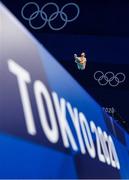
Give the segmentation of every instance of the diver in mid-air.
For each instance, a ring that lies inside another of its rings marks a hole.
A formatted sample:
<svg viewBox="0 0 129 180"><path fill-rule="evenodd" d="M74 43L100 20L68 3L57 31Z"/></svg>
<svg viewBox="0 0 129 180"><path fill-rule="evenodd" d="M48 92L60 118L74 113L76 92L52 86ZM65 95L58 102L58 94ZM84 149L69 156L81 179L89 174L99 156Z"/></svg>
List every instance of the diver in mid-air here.
<svg viewBox="0 0 129 180"><path fill-rule="evenodd" d="M74 54L74 58L76 63L77 63L77 66L79 70L84 70L86 66L87 60L85 56L85 55L84 51L83 54L82 52L80 57L77 56L77 54Z"/></svg>

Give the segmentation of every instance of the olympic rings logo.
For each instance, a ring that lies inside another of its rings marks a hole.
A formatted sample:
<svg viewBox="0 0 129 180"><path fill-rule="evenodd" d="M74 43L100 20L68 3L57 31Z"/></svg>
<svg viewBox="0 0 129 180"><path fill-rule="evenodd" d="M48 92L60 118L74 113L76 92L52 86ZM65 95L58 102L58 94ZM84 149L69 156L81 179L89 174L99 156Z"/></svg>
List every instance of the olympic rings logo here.
<svg viewBox="0 0 129 180"><path fill-rule="evenodd" d="M78 5L74 3L68 3L63 6L60 11L58 4L52 2L46 3L43 7L42 5L41 10L38 4L34 2L27 2L22 8L21 12L22 18L28 21L31 28L38 30L44 27L48 22L49 28L55 31L58 31L64 28L67 24L68 23L73 21L77 19L80 13L80 10ZM75 16L71 18L68 18L68 16L64 11L64 10L69 7L73 7L77 11ZM53 27L52 22L53 21L57 18L60 17L64 24L59 27ZM37 9L28 17L25 16L25 10L30 7L32 8L32 6ZM49 8L51 7L56 9L55 12L54 12L48 17L47 13L45 11L46 8L50 7ZM36 19L39 15L43 22L40 26L33 25Z"/></svg>
<svg viewBox="0 0 129 180"><path fill-rule="evenodd" d="M104 86L108 84L112 87L115 87L119 85L119 84L124 82L126 78L125 74L121 72L117 73L116 75L112 72L110 72L110 71L104 74L102 71L96 71L94 74L94 78L97 82L98 80L99 85Z"/></svg>

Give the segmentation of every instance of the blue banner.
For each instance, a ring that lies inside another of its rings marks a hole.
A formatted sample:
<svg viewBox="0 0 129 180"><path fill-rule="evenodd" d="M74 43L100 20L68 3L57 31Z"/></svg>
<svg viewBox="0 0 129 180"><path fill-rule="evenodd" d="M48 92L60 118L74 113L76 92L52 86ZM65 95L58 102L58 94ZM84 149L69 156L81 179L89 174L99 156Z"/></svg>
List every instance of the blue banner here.
<svg viewBox="0 0 129 180"><path fill-rule="evenodd" d="M56 60L16 19L6 8L4 5L0 4L0 64L0 82L1 86L0 91L0 172L0 178L87 178L116 178L118 179L129 178L129 136L99 105L68 73Z"/></svg>

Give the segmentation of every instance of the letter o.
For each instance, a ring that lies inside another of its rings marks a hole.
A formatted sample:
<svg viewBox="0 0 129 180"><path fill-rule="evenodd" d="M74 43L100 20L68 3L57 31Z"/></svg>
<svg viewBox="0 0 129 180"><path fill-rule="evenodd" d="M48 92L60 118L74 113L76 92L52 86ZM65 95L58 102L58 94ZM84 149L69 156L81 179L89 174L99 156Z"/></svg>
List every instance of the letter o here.
<svg viewBox="0 0 129 180"><path fill-rule="evenodd" d="M34 87L34 92L37 105L38 110L41 123L42 128L49 141L53 142L51 143L56 143L58 141L59 137L58 127L57 124L54 111L50 95L46 87L41 81L37 80L36 82L35 80ZM48 121L46 115L45 108L42 97L43 96L46 103L49 116L51 125L51 129L49 126Z"/></svg>

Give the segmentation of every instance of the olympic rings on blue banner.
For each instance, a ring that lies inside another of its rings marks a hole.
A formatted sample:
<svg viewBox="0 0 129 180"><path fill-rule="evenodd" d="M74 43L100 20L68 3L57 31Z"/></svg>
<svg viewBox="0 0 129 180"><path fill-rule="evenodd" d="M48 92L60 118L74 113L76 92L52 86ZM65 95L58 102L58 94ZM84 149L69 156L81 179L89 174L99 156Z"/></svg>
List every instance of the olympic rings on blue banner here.
<svg viewBox="0 0 129 180"><path fill-rule="evenodd" d="M104 86L108 84L113 87L115 87L119 85L121 83L125 81L126 77L124 73L120 72L115 75L112 71L111 73L110 71L104 74L102 71L96 71L94 74L94 78L97 82L98 80L99 85Z"/></svg>
<svg viewBox="0 0 129 180"><path fill-rule="evenodd" d="M57 31L63 29L67 24L68 23L76 20L78 17L80 13L80 9L78 5L74 3L68 3L64 5L61 9L62 10L60 10L58 5L55 3L51 2L47 3L43 6L42 5L41 10L38 4L34 2L29 2L27 3L22 7L21 12L22 18L29 22L30 27L36 30L41 29L48 23L48 24L50 28L51 29L55 31ZM71 7L76 8L76 12L77 11L75 16L70 19L69 17L68 19L68 15L64 12L65 8L68 8L66 7ZM58 16L60 17L63 22L63 23L64 24L59 27L52 27L54 26L50 23L55 20ZM30 6L36 8L36 10L28 17L25 16L25 10L30 7ZM48 17L47 13L45 12L45 8L49 6L52 7L52 6L56 9L55 12L54 12ZM34 25L34 22L32 25L32 21L36 19L40 14L41 20L42 18L43 23L39 26Z"/></svg>

